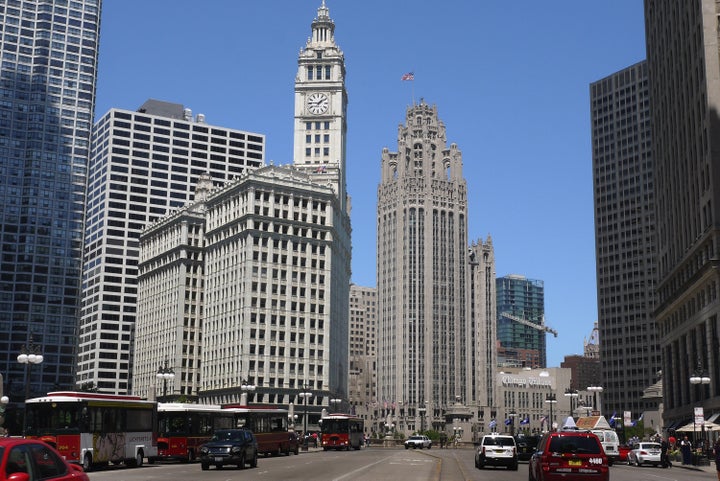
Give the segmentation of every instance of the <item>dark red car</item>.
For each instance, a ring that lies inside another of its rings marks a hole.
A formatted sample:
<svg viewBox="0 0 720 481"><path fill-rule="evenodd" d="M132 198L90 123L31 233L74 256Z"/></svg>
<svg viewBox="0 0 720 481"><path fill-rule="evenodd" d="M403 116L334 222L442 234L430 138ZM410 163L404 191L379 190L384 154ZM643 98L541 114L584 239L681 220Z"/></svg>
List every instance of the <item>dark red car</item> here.
<svg viewBox="0 0 720 481"><path fill-rule="evenodd" d="M89 481L89 478L81 466L69 463L51 446L41 441L21 438L0 438L0 481L34 481L50 479L54 481Z"/></svg>
<svg viewBox="0 0 720 481"><path fill-rule="evenodd" d="M529 481L609 481L609 462L601 443L596 435L589 431L577 430L569 430L565 431L556 431L545 433L539 442L536 451L532 456L529 462Z"/></svg>

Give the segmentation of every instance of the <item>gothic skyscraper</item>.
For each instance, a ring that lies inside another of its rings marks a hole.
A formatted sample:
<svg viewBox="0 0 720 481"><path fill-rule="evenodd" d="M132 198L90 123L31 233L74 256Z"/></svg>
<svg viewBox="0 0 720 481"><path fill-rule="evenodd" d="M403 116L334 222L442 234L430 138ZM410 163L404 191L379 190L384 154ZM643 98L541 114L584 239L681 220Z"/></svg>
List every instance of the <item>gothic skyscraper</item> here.
<svg viewBox="0 0 720 481"><path fill-rule="evenodd" d="M399 125L397 153L383 148L381 164L381 180L378 191L377 237L378 325L378 401L392 411L397 408L415 419L419 408L425 408L430 425L442 425L442 412L458 402L479 407L487 404L487 399L477 399L478 393L488 397L487 383L493 379L483 368L487 343L478 336L495 335L483 328L494 305L494 258L483 253L484 247L468 248L467 186L462 171L462 155L456 144L447 145L445 124L438 118L437 108L422 101L407 109L405 125ZM492 286L470 289L471 282L485 283L487 262L490 266ZM472 302L471 293L489 295L490 303Z"/></svg>

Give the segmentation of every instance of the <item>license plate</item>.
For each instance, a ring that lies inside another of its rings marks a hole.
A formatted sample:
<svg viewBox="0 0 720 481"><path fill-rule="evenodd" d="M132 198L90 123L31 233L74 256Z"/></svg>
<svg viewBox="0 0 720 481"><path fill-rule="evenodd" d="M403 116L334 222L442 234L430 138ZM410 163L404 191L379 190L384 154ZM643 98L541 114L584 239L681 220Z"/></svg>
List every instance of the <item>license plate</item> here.
<svg viewBox="0 0 720 481"><path fill-rule="evenodd" d="M221 457L215 457L215 462L222 462L223 460L223 458Z"/></svg>
<svg viewBox="0 0 720 481"><path fill-rule="evenodd" d="M572 467L580 466L582 465L582 461L578 460L569 460L568 463L569 466L574 466Z"/></svg>

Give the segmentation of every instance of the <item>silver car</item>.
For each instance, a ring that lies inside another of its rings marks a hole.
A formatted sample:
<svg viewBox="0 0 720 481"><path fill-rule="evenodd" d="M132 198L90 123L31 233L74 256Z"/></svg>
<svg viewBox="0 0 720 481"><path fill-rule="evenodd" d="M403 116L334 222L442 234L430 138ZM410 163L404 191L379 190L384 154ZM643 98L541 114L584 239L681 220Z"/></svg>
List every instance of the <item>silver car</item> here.
<svg viewBox="0 0 720 481"><path fill-rule="evenodd" d="M635 445L634 445L632 450L628 452L627 459L628 465L636 464L636 466L640 466L644 464L651 464L655 466L661 466L662 461L661 456L661 445L656 442L641 442Z"/></svg>

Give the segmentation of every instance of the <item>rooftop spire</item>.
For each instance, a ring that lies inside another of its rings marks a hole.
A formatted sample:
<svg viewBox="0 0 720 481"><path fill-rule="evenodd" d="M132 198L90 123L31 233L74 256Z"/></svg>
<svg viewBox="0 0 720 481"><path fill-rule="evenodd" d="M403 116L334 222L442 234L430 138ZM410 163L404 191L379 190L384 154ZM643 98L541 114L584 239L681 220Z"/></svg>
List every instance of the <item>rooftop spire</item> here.
<svg viewBox="0 0 720 481"><path fill-rule="evenodd" d="M317 17L312 21L312 42L318 44L332 43L334 40L334 23L329 15L329 9L326 7L325 0L322 0L321 6L318 9Z"/></svg>

